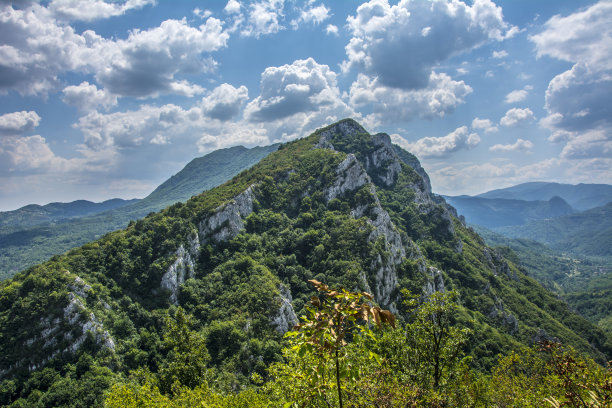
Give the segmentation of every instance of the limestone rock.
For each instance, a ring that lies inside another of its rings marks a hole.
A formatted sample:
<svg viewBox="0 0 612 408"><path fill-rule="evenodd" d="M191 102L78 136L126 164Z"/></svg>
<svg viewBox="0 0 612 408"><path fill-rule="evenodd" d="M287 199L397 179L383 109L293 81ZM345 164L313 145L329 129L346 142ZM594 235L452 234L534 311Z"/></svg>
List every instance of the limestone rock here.
<svg viewBox="0 0 612 408"><path fill-rule="evenodd" d="M226 241L236 236L244 227L243 219L253 212L253 207L254 195L253 190L255 186L253 184L242 193L238 195L230 202L217 208L212 215L203 220L199 225L200 241L203 244L209 241Z"/></svg>

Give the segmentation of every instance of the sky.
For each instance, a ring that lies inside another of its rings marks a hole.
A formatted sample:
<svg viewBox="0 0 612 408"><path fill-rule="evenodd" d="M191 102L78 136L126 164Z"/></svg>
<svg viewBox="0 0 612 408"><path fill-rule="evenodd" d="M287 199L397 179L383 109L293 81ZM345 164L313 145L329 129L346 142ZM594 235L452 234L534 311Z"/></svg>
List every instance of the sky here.
<svg viewBox="0 0 612 408"><path fill-rule="evenodd" d="M612 1L548 0L464 0L335 0L209 0L92 0L0 1L0 211L12 210L27 204L143 197L193 159L217 149L238 145L250 147L297 139L342 118L353 117L369 131L389 133L393 141L419 157L437 194L476 194L529 181L612 184Z"/></svg>

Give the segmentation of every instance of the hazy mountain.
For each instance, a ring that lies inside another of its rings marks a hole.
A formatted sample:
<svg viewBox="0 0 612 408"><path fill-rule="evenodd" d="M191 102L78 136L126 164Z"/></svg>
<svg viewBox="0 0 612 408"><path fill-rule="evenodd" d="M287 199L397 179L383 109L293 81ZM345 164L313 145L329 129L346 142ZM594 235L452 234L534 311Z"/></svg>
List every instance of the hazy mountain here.
<svg viewBox="0 0 612 408"><path fill-rule="evenodd" d="M237 389L249 385L254 373L265 377L267 365L279 360L283 333L293 326L315 292L306 280L315 279L328 284L372 293L375 303L396 313L401 321L410 317L402 305L402 288L425 297L436 291L455 289L459 294L460 307L457 322L473 331L468 346L474 367L485 370L494 364L499 353L508 353L540 339L555 338L603 362L612 356L611 342L601 330L568 309L566 304L521 271L503 252L486 246L481 237L455 217L453 209L433 194L412 157L398 154L387 134L370 135L353 120L343 120L300 140L288 143L227 183L133 223L127 227L28 270L0 284L0 377L3 397L9 402L42 401L76 393L80 401L97 401L118 376L140 368L136 377L162 371L172 356L163 333L164 321L179 305L192 316L192 323L204 335L212 375Z"/></svg>
<svg viewBox="0 0 612 408"><path fill-rule="evenodd" d="M566 201L556 195L547 201L528 201L516 199L492 198L473 197L472 196L445 196L445 199L456 208L459 214L465 216L467 222L491 228L515 225L521 225L534 220L552 218L570 214L576 212Z"/></svg>
<svg viewBox="0 0 612 408"><path fill-rule="evenodd" d="M276 149L278 145L248 148L240 146L218 150L191 161L179 172L163 183L148 196L141 200L137 200L121 207L74 219L54 219L54 223L39 223L25 228L17 224L0 227L0 279L10 276L16 272L99 237L109 232L126 226L130 220L136 220L151 212L158 211L174 203L187 200L192 196L225 182L241 171L250 167ZM51 208L63 207L50 203ZM16 210L23 215L27 212ZM75 205L70 207L87 207Z"/></svg>
<svg viewBox="0 0 612 408"><path fill-rule="evenodd" d="M56 222L71 218L76 218L91 215L125 206L137 202L137 199L128 200L118 199L111 199L103 202L97 203L85 200L79 200L67 203L62 203L58 202L42 205L31 204L12 211L0 212L0 226L26 227L38 224Z"/></svg>
<svg viewBox="0 0 612 408"><path fill-rule="evenodd" d="M601 256L612 256L612 201L606 205L575 214L544 220L534 221L524 225L499 228L497 231L511 237L527 238L541 242L561 251L568 251L579 254Z"/></svg>
<svg viewBox="0 0 612 408"><path fill-rule="evenodd" d="M529 182L506 188L493 190L479 195L477 197L488 198L493 198L514 199L532 201L547 201L556 196L563 198L572 207L581 211L604 205L612 201L612 185L604 184L579 184L575 185L544 182Z"/></svg>

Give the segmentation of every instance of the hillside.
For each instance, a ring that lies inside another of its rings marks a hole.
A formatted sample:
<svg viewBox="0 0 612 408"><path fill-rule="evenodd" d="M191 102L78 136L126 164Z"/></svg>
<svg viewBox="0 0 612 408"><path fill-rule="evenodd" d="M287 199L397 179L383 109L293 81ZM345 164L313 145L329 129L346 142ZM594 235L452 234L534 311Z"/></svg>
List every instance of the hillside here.
<svg viewBox="0 0 612 408"><path fill-rule="evenodd" d="M114 209L135 203L137 199L128 200L116 199L111 199L100 203L96 203L85 200L79 200L67 203L61 203L57 202L44 205L31 204L12 211L0 212L0 226L11 226L17 228L22 228L44 223L52 223L67 219L87 216Z"/></svg>
<svg viewBox="0 0 612 408"><path fill-rule="evenodd" d="M537 279L541 284L555 292L569 303L571 308L599 326L609 334L612 334L612 257L604 257L569 256L553 250L538 242L520 238L509 238L481 227L475 226L476 231L483 237L487 244L492 246L510 248L513 252L504 252L511 259L525 268L527 273Z"/></svg>
<svg viewBox="0 0 612 408"><path fill-rule="evenodd" d="M87 401L84 405L100 405L103 392L132 370L140 369L136 376L166 378L178 364L186 364L181 344L207 349L208 381L226 393L259 383L268 376L266 367L281 360L282 336L310 306L314 290L307 282L311 278L333 286L371 292L375 303L394 312L401 323L410 319L401 290L407 289L424 298L439 291L456 290L460 299L456 323L472 330L466 349L472 357L471 366L478 370L490 370L499 355L543 339L557 339L602 362L612 357L612 343L601 330L569 310L566 304L529 277L499 251L486 246L480 236L457 220L454 210L432 193L416 164L405 163L387 134L370 135L353 120L344 120L283 146L221 186L131 223L128 227L29 269L0 284L0 369L3 404L49 403L57 407ZM174 331L183 337L169 337L167 328L182 322L184 309L198 335Z"/></svg>
<svg viewBox="0 0 612 408"><path fill-rule="evenodd" d="M452 206L456 208L459 214L464 216L467 222L483 226L487 228L493 228L516 225L521 225L535 220L552 218L571 214L575 211L566 201L556 195L547 201L529 201L514 199L473 197L469 196L445 196L445 198Z"/></svg>
<svg viewBox="0 0 612 408"><path fill-rule="evenodd" d="M556 196L563 198L572 207L578 210L582 211L597 207L602 206L612 201L612 185L604 184L579 184L575 185L567 184L544 182L529 182L506 188L493 190L479 195L477 197L489 198L516 199L530 201L547 201Z"/></svg>
<svg viewBox="0 0 612 408"><path fill-rule="evenodd" d="M554 249L571 252L577 254L595 256L612 256L612 201L604 206L595 208L579 213L551 219L534 221L519 227L505 227L497 229L498 232L511 237L525 238L541 242L548 245Z"/></svg>
<svg viewBox="0 0 612 408"><path fill-rule="evenodd" d="M64 219L57 222L44 222L28 227L16 225L8 225L0 228L0 280L8 277L21 270L97 238L109 232L126 226L130 220L135 220L143 217L148 213L158 211L174 203L184 201L194 195L223 183L243 170L249 168L271 152L277 149L278 145L248 148L240 146L218 150L191 161L179 172L163 183L145 198L121 207L74 219ZM48 205L54 208L54 204Z"/></svg>

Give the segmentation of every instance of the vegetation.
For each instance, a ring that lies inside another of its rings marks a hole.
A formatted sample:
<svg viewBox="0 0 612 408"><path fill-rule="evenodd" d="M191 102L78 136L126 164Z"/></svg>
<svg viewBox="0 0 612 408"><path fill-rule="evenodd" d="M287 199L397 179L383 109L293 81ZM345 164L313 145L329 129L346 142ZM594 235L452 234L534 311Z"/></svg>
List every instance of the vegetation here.
<svg viewBox="0 0 612 408"><path fill-rule="evenodd" d="M351 153L370 163L380 147L354 121L341 122L355 131L341 133L337 124L286 145L222 185L136 222L0 282L0 401L6 406L100 406L104 399L107 406L296 406L325 404L351 406L492 406L497 390L491 383L503 356L520 355L538 340L557 339L589 372L585 389L598 391L607 377L603 365L612 355L612 343L601 330L569 310L566 304L525 274L500 251L487 247L480 236L456 219L441 200L431 195L416 169L389 156L364 174L362 164L345 173L342 166ZM210 232L205 227L211 218L238 206L244 210L240 219L234 211ZM565 403L563 386L541 392L544 397ZM325 130L336 150L313 148ZM293 326L295 314L303 318L300 327L286 338L282 334ZM387 184L383 178L396 163L401 171ZM251 188L250 205L235 198ZM539 379L555 385L551 372L543 371ZM528 388L520 388L516 401L527 398ZM540 352L532 351L543 364L549 364Z"/></svg>
<svg viewBox="0 0 612 408"><path fill-rule="evenodd" d="M32 205L11 213L2 213L9 218L3 223L4 218L0 216L0 280L13 276L17 272L48 259L53 256L98 238L111 231L126 227L130 220L137 220L152 212L158 211L170 205L187 200L191 197L223 183L243 170L252 166L264 157L278 148L278 144L248 149L241 146L218 150L191 161L178 173L163 183L144 199L111 210L111 206L117 204L114 200L103 203L103 207L98 206L95 212L90 207L77 201L68 207L55 204L44 205L45 213L43 217L31 217ZM89 210L93 215L87 215Z"/></svg>

